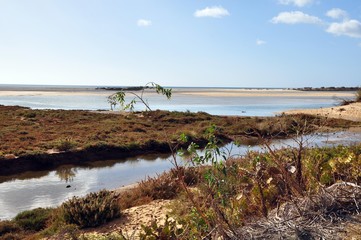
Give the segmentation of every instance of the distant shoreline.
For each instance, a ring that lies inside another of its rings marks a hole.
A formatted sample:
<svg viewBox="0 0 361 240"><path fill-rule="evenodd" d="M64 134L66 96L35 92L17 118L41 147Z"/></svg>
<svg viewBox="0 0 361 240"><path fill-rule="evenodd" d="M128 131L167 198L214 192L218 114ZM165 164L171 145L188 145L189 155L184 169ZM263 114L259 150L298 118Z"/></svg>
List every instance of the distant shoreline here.
<svg viewBox="0 0 361 240"><path fill-rule="evenodd" d="M0 84L0 91L99 91L103 90L110 91L117 91L121 90L128 91L136 91L146 89L149 87L139 86L126 86L86 85L42 85L20 84ZM223 86L225 87L195 86L162 86L166 88L171 88L177 90L188 90L192 89L203 90L238 90L240 91L245 90L249 91L252 90L256 91L265 90L265 91L270 90L272 91L277 90L283 91L285 90L308 91L356 91L361 89L361 87L306 87L298 88L276 87L231 87Z"/></svg>
<svg viewBox="0 0 361 240"><path fill-rule="evenodd" d="M235 88L208 88L173 88L172 90L173 96L179 95L207 96L212 97L303 97L315 97L322 96L327 97L327 96L344 98L345 97L353 97L356 91L346 90L345 91L337 90L332 91L330 90L319 91L313 90L304 90L282 89L274 88L276 89ZM72 89L64 88L40 88L36 89L28 88L20 88L16 89L10 88L2 88L0 85L0 96L32 96L36 95L41 96L57 96L80 95L102 95L107 96L113 92L118 91L121 89L113 88L106 88L108 89L100 88L76 88ZM146 95L157 95L156 93L152 92L148 89L144 89ZM126 88L125 91L138 91L138 88Z"/></svg>
<svg viewBox="0 0 361 240"><path fill-rule="evenodd" d="M301 88L293 88L289 90L307 91L356 91L361 90L361 87L321 87L317 88L309 87L305 87Z"/></svg>

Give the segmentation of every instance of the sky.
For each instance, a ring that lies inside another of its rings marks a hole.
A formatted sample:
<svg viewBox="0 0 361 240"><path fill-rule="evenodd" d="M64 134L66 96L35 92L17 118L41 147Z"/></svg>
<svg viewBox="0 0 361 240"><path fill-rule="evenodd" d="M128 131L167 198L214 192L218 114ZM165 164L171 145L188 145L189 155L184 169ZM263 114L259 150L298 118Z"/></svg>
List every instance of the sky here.
<svg viewBox="0 0 361 240"><path fill-rule="evenodd" d="M361 86L361 1L349 0L140 0L0 0L0 84L100 85L105 86L139 86L152 81L165 86L230 87L310 87L333 86Z"/></svg>

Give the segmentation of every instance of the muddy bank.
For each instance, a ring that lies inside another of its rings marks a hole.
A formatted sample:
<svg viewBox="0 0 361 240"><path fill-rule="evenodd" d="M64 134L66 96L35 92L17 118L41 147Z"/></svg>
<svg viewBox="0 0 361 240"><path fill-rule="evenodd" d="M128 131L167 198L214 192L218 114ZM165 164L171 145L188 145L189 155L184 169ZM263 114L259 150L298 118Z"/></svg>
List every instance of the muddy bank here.
<svg viewBox="0 0 361 240"><path fill-rule="evenodd" d="M76 165L85 165L90 162L102 160L123 159L123 157L126 162L126 158L149 154L160 153L171 153L171 146L167 143L161 143L154 141L150 141L142 146L129 148L125 147L104 146L98 147L93 147L82 150L63 152L50 154L46 153L41 154L27 155L9 159L5 158L0 158L0 176L6 176L16 174L28 171L37 171L50 170L60 166L69 164ZM198 139L192 141L201 146L205 146L207 142L207 139ZM223 143L227 143L231 141L228 137L222 137ZM190 143L184 143L177 145L180 147L185 147Z"/></svg>

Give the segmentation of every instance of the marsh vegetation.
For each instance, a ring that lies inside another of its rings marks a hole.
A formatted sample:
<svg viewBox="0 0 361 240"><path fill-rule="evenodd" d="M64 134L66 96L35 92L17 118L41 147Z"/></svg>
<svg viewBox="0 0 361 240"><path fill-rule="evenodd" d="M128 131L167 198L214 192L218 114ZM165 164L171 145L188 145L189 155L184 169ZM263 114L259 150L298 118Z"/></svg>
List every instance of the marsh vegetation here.
<svg viewBox="0 0 361 240"><path fill-rule="evenodd" d="M146 179L133 189L117 194L107 191L89 194L83 198L74 198L55 209L37 209L21 213L11 221L0 222L0 233L4 239L21 239L25 236L36 240L45 237L59 239L93 239L84 229L97 226L116 218L122 218L122 211L131 207L148 203L157 199L172 199L170 218L166 219L164 223L154 222L149 225L144 225L136 237L142 239L216 239L220 237L224 239L243 239L251 237L255 239L274 238L299 238L303 236L322 237L337 236L348 229L336 227L337 223L347 223L346 219L356 214L361 200L358 190L361 179L361 145L326 148L307 148L303 136L307 133L337 125L346 126L351 123L301 116L269 118L239 118L217 117L202 113L143 112L142 115L162 123L177 126L198 123L199 129L192 127L193 135L188 131L183 132L166 145L174 155L180 155L187 159L186 164L180 164L174 156L174 169L159 176ZM219 144L230 139L230 136L255 138L267 148L267 152L249 152L243 156L230 156L219 148ZM292 137L296 143L296 147L276 149L269 144L268 139L287 136ZM97 239L134 239L135 235L120 231L110 234L98 234ZM284 212L282 223L277 223L274 213L278 207ZM202 155L197 150L202 146L193 140L198 140L195 133L201 134L204 150ZM218 123L225 122L222 126L208 124L213 121ZM287 224L299 224L299 228L290 228ZM117 120L124 118L125 123L129 116L116 116ZM334 204L329 205L330 201L325 196L326 192ZM310 206L304 202L316 202ZM101 119L104 114L95 115ZM266 228L264 222L271 223ZM203 126L202 117L207 124ZM32 118L39 116L38 111ZM334 194L329 189L336 189ZM133 117L139 117L136 112ZM312 222L320 224L308 224Z"/></svg>
<svg viewBox="0 0 361 240"><path fill-rule="evenodd" d="M80 154L87 157L81 161L102 159L115 156L110 153L123 154L123 156L152 152L170 152L169 144L173 146L177 145L181 134L188 136L188 143L182 143L186 145L193 142L203 145L207 142L206 135L206 130L213 125L217 126L217 137L225 142L234 141L241 143L257 143L260 135L265 138L284 138L295 134L294 125L303 124L307 119L310 131L316 130L321 125L330 129L347 128L351 126L356 126L360 123L343 120L325 119L305 115L266 117L249 117L215 116L203 113L156 111L138 112L119 114L99 113L77 110L70 111L66 110L32 110L28 108L13 106L0 106L0 154L1 174L7 174L28 170L32 164L37 168L62 165L65 160L56 154L48 155L49 152L62 152L68 164ZM23 160L22 166L15 163ZM6 173L6 169L12 172ZM96 155L93 159L91 154ZM37 164L40 160L42 164Z"/></svg>

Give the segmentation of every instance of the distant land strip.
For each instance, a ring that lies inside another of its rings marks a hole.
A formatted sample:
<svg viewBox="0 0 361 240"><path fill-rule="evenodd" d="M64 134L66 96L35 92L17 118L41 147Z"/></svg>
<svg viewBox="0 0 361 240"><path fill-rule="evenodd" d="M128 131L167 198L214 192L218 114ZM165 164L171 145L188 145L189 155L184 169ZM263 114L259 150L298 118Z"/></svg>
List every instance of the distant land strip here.
<svg viewBox="0 0 361 240"><path fill-rule="evenodd" d="M287 88L287 90L310 91L356 91L361 90L361 87L304 87L302 88ZM97 87L96 90L102 90L121 91L140 91L146 89L150 89L153 87L147 86L131 86L127 87Z"/></svg>
<svg viewBox="0 0 361 240"><path fill-rule="evenodd" d="M135 86L133 87L98 87L95 89L100 90L104 90L121 91L140 91L145 89L152 88L148 86L138 86L140 87Z"/></svg>
<svg viewBox="0 0 361 240"><path fill-rule="evenodd" d="M290 90L308 91L357 91L361 90L361 87L321 87L317 88L309 87L305 87L301 88L290 88Z"/></svg>

